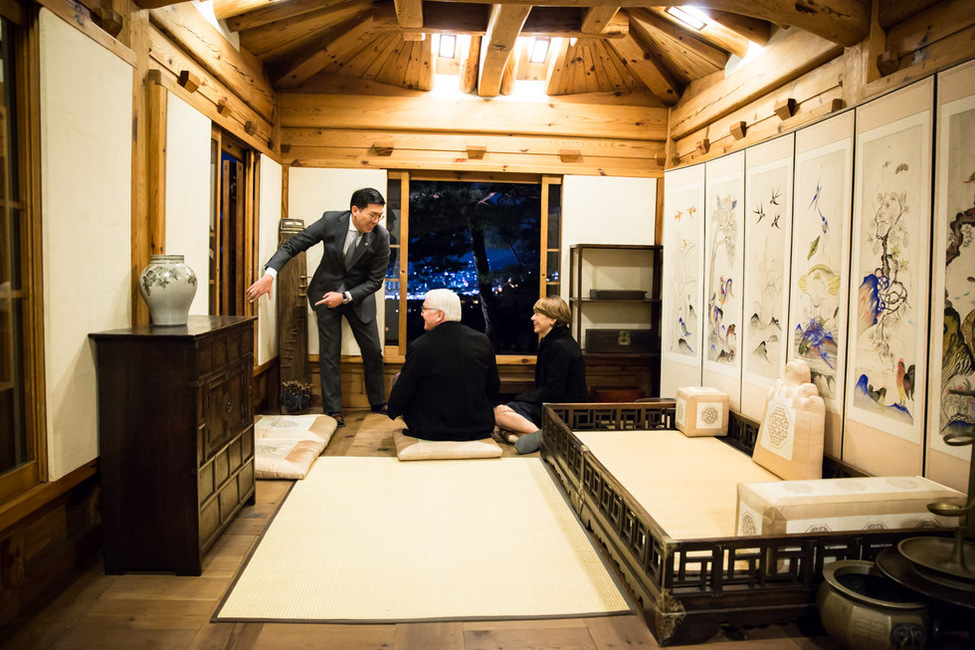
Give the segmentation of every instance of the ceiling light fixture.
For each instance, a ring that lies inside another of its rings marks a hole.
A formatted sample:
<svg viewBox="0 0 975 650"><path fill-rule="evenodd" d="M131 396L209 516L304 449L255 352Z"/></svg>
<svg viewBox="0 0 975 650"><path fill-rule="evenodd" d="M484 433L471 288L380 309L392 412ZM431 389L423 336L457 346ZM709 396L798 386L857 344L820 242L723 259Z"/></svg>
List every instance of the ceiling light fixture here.
<svg viewBox="0 0 975 650"><path fill-rule="evenodd" d="M667 13L677 20L693 29L698 31L704 28L707 24L709 17L700 10L692 6L682 7L671 6L666 9Z"/></svg>
<svg viewBox="0 0 975 650"><path fill-rule="evenodd" d="M547 59L550 41L548 38L535 38L531 46L530 62L535 63L544 63Z"/></svg>
<svg viewBox="0 0 975 650"><path fill-rule="evenodd" d="M438 56L444 58L451 59L455 58L456 52L456 36L449 34L442 34L440 37L438 52Z"/></svg>

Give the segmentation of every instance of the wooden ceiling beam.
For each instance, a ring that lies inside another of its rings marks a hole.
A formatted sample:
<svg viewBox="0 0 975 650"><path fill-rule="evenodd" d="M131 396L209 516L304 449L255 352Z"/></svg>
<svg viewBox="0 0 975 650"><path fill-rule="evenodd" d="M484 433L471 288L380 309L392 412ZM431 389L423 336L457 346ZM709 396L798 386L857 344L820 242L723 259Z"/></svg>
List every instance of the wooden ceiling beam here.
<svg viewBox="0 0 975 650"><path fill-rule="evenodd" d="M577 9L545 6L534 6L531 11L521 31L522 36L534 36L576 38L587 38L592 37L594 33L587 33L583 28L586 12ZM623 12L610 18L602 28L599 36L607 38L621 38L629 32L629 18Z"/></svg>
<svg viewBox="0 0 975 650"><path fill-rule="evenodd" d="M629 72L647 86L650 91L666 105L675 105L681 96L681 87L669 72L666 64L647 50L631 35L621 39L615 39L607 42L620 56Z"/></svg>
<svg viewBox="0 0 975 650"><path fill-rule="evenodd" d="M584 9L580 27L580 31L585 34L595 35L602 34L603 30L608 27L615 16L619 13L620 5L611 6L595 6Z"/></svg>
<svg viewBox="0 0 975 650"><path fill-rule="evenodd" d="M459 78L461 92L468 94L473 94L476 90L476 81L478 76L479 60L482 36L471 36L467 45L467 51L462 54Z"/></svg>
<svg viewBox="0 0 975 650"><path fill-rule="evenodd" d="M563 94L562 90L563 86L562 79L567 66L567 57L569 46L569 39L561 39L558 50L551 53L550 63L546 81L546 95L553 96Z"/></svg>
<svg viewBox="0 0 975 650"><path fill-rule="evenodd" d="M478 84L478 95L482 97L494 97L498 95L505 66L514 50L514 46L531 9L531 6L507 5L492 5L488 28L482 43Z"/></svg>
<svg viewBox="0 0 975 650"><path fill-rule="evenodd" d="M669 21L662 18L651 10L642 8L632 8L627 10L632 21L639 23L653 39L665 39L682 50L686 55L695 57L708 63L716 69L724 68L729 56L728 51L705 42L697 37L697 33L689 31Z"/></svg>
<svg viewBox="0 0 975 650"><path fill-rule="evenodd" d="M276 64L270 75L275 88L283 89L295 87L306 81L337 59L343 53L355 48L364 41L371 40L375 36L371 16L363 19L357 19L338 27L298 48Z"/></svg>
<svg viewBox="0 0 975 650"><path fill-rule="evenodd" d="M428 1L423 4L423 27L405 29L400 26L395 18L387 15L382 7L377 7L374 13L377 29L401 31L405 34L418 33L462 34L483 36L487 32L491 6L475 3L455 3ZM521 36L530 36L576 38L590 37L594 34L583 32L584 11L571 7L545 7L532 7L521 31ZM629 32L629 18L625 13L617 12L604 26L600 36L608 38L621 38Z"/></svg>
<svg viewBox="0 0 975 650"><path fill-rule="evenodd" d="M266 7L271 3L283 3L288 0L252 0L212 0L212 6L215 17L219 20L223 20L252 11ZM142 7L150 8L142 2L138 2Z"/></svg>
<svg viewBox="0 0 975 650"><path fill-rule="evenodd" d="M662 7L650 7L645 10L675 25L680 29L699 38L708 43L740 57L744 57L747 52L749 43L747 39L713 21L708 22L702 29L697 31L689 30L685 27Z"/></svg>
<svg viewBox="0 0 975 650"><path fill-rule="evenodd" d="M721 27L749 41L761 46L766 46L771 35L771 25L769 21L753 17L716 10L711 10L709 14L711 19Z"/></svg>
<svg viewBox="0 0 975 650"><path fill-rule="evenodd" d="M835 43L851 47L868 36L870 14L861 0L762 0L672 0L671 5L695 5L708 10L724 11L769 21L775 24L790 25L809 32ZM624 8L647 6L647 0L545 0L546 6L583 7L618 5ZM539 0L505 0L506 5L531 5ZM494 0L462 0L484 4L493 4Z"/></svg>
<svg viewBox="0 0 975 650"><path fill-rule="evenodd" d="M355 19L362 20L372 11L372 0L349 0L331 4L325 8L279 20L273 23L243 30L239 33L241 46L273 65L274 60L303 45L310 40L318 38L336 26Z"/></svg>
<svg viewBox="0 0 975 650"><path fill-rule="evenodd" d="M808 32L796 31L788 37L775 43L759 58L744 65L730 75L724 76L720 73L692 82L671 114L670 125L671 137L676 141L722 118L794 80L843 54L843 47Z"/></svg>
<svg viewBox="0 0 975 650"><path fill-rule="evenodd" d="M398 23L402 27L408 29L422 28L424 23L423 8L423 0L394 0L394 5Z"/></svg>
<svg viewBox="0 0 975 650"><path fill-rule="evenodd" d="M225 19L228 28L232 33L259 27L323 9L322 1L318 0L281 0L273 3L264 2L257 8ZM341 3L332 3L330 6Z"/></svg>

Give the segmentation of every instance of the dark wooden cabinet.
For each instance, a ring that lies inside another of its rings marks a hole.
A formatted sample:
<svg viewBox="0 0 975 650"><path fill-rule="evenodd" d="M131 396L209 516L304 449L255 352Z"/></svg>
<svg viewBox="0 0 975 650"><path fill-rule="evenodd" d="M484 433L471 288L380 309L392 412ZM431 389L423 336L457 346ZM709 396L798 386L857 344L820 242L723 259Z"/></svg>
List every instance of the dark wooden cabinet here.
<svg viewBox="0 0 975 650"><path fill-rule="evenodd" d="M191 316L186 326L165 327L143 326L91 334L95 349L98 396L100 458L105 573L132 571L172 571L180 575L200 575L203 557L245 502L254 503L254 446L252 397L250 391L253 368L253 317Z"/></svg>

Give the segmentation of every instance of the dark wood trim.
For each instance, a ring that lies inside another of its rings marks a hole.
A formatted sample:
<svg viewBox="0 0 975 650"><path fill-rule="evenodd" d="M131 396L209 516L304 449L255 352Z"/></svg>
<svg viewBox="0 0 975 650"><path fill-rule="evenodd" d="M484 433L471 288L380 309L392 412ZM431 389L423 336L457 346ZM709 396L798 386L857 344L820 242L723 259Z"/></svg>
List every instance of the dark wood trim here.
<svg viewBox="0 0 975 650"><path fill-rule="evenodd" d="M98 471L98 458L87 463L58 480L40 484L17 497L0 506L0 532L4 531L30 515L40 510L91 477L96 475Z"/></svg>

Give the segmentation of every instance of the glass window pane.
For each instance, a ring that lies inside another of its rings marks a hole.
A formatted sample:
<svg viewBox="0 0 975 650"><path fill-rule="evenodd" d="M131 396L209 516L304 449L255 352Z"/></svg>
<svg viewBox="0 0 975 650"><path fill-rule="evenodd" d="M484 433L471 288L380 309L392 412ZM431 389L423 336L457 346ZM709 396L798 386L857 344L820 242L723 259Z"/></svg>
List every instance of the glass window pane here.
<svg viewBox="0 0 975 650"><path fill-rule="evenodd" d="M399 342L399 329L400 285L399 274L401 215L401 193L402 181L398 178L388 178L386 192L385 226L390 234L390 259L387 267L385 287L385 314L384 337L385 346L397 346Z"/></svg>
<svg viewBox="0 0 975 650"><path fill-rule="evenodd" d="M548 282L560 282L560 262L561 256L559 251L550 251L547 253L546 280Z"/></svg>
<svg viewBox="0 0 975 650"><path fill-rule="evenodd" d="M14 209L13 204L20 197L17 164L17 135L16 92L21 80L17 78L13 47L15 27L5 19L0 19L0 42L2 104L0 108L0 221L0 473L13 469L30 459L25 420L24 369L23 358L25 311L25 298L22 292L21 275L22 248L25 244L20 221L25 213L19 209Z"/></svg>
<svg viewBox="0 0 975 650"><path fill-rule="evenodd" d="M412 341L424 332L419 310L426 292L435 288L448 288L460 295L463 308L462 322L489 335L498 354L522 354L534 352L537 341L531 323L532 307L538 296L539 242L541 187L536 184L448 181L410 181L409 266L409 313L407 317L407 339Z"/></svg>
<svg viewBox="0 0 975 650"><path fill-rule="evenodd" d="M548 199L548 237L547 248L552 249L556 249L560 247L561 206L561 185L551 184L548 187L549 196Z"/></svg>
<svg viewBox="0 0 975 650"><path fill-rule="evenodd" d="M0 345L3 349L0 353L0 362L3 366L3 376L0 382L0 422L4 426L3 433L0 437L0 473L16 468L29 459L24 421L24 404L22 364L19 346L22 339L20 324L22 316L21 300L0 298Z"/></svg>

